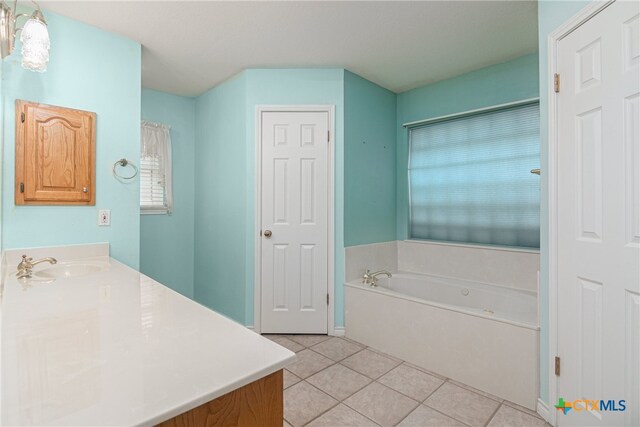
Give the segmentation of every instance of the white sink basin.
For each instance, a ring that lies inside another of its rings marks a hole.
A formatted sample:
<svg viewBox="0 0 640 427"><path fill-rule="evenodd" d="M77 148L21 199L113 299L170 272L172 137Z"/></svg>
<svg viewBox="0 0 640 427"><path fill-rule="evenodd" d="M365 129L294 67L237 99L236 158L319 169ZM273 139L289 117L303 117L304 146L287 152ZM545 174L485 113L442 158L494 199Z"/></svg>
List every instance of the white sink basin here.
<svg viewBox="0 0 640 427"><path fill-rule="evenodd" d="M40 270L32 272L34 275L39 277L53 279L64 278L68 278L82 276L98 272L103 270L107 267L106 265L85 263L69 263L67 264L59 264Z"/></svg>

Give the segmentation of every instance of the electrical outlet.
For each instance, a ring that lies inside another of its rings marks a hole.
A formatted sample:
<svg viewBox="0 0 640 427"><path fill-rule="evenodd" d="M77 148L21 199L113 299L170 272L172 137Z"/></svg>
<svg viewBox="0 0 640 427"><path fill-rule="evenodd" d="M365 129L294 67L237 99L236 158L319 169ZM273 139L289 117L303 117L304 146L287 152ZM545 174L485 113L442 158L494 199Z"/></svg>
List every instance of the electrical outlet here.
<svg viewBox="0 0 640 427"><path fill-rule="evenodd" d="M100 211L99 209L98 221L98 225L101 226L110 226L110 210L106 209L101 209Z"/></svg>

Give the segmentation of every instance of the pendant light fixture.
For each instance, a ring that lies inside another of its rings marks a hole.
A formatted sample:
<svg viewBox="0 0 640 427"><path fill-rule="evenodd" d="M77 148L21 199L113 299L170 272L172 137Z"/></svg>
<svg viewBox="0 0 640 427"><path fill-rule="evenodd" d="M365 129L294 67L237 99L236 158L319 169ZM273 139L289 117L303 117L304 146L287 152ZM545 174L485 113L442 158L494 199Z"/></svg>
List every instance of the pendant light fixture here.
<svg viewBox="0 0 640 427"><path fill-rule="evenodd" d="M13 9L4 1L0 2L0 54L3 59L12 53L14 49L15 38L18 31L21 31L22 55L22 64L23 68L39 72L45 72L49 60L50 42L47 24L38 4L33 2L36 8L31 15L25 14L16 14L17 0L14 2ZM17 19L23 17L28 18L23 27L16 28Z"/></svg>

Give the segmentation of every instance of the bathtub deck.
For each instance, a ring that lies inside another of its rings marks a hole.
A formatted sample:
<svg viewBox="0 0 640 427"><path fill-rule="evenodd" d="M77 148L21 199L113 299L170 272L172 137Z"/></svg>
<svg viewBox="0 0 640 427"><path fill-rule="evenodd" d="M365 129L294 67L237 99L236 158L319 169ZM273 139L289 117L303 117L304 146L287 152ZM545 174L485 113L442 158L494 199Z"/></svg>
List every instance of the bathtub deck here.
<svg viewBox="0 0 640 427"><path fill-rule="evenodd" d="M284 382L285 394L285 426L336 426L341 425L376 426L380 425L419 426L423 427L448 425L461 427L477 425L491 427L505 425L532 426L550 426L537 414L513 403L474 389L437 374L414 366L402 360L388 356L364 345L347 339L317 335L264 335L297 353L298 359L285 370Z"/></svg>

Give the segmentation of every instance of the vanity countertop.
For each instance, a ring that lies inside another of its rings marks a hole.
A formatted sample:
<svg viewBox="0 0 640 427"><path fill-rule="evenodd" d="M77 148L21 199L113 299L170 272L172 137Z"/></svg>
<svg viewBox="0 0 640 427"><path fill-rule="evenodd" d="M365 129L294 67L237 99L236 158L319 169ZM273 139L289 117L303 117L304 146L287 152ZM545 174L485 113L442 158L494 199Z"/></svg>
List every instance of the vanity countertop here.
<svg viewBox="0 0 640 427"><path fill-rule="evenodd" d="M105 426L152 425L171 418L281 369L295 359L295 354L239 324L175 292L167 287L111 258L95 245L88 245L81 260L73 259L84 266L76 269L73 277L52 278L45 275L48 264L37 265L32 271L43 273L27 280L14 278L14 254L5 254L0 285L1 370L0 375L0 425L101 425ZM66 260L61 254L43 251L49 256L59 256L59 270Z"/></svg>

